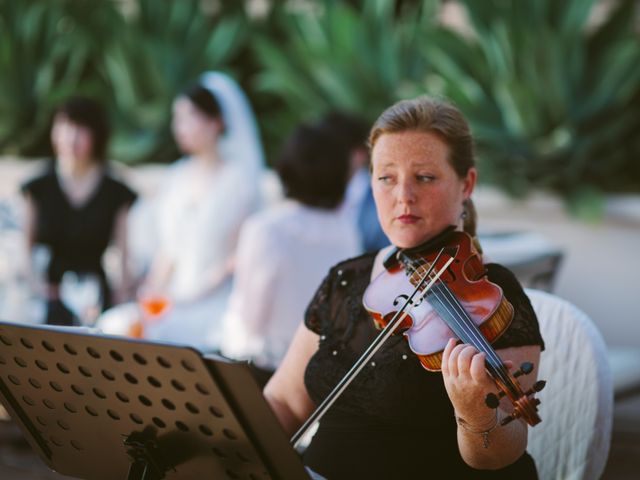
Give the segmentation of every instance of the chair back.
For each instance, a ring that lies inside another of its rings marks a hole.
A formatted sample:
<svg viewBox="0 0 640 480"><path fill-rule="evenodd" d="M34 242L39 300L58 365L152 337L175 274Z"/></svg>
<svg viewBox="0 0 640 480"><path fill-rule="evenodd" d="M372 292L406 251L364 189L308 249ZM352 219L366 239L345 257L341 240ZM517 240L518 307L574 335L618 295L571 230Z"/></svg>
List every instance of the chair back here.
<svg viewBox="0 0 640 480"><path fill-rule="evenodd" d="M552 251L540 256L509 265L508 268L514 273L521 283L527 287L548 292L552 292L554 288L557 276L563 256L562 252L558 251Z"/></svg>
<svg viewBox="0 0 640 480"><path fill-rule="evenodd" d="M608 456L611 438L613 399L612 377L605 344L597 328L587 315L572 304L554 295L534 289L526 289L538 319L546 348L541 355L538 377L547 381L547 387L536 395L541 401L539 412L543 422L529 429L528 450L535 461L540 480L588 480L601 478Z"/></svg>
<svg viewBox="0 0 640 480"><path fill-rule="evenodd" d="M513 272L523 286L530 288L552 292L559 272L563 257L563 250L557 245L553 243L545 236L533 231L510 231L480 234L479 239L482 246L485 263L494 262L503 265Z"/></svg>

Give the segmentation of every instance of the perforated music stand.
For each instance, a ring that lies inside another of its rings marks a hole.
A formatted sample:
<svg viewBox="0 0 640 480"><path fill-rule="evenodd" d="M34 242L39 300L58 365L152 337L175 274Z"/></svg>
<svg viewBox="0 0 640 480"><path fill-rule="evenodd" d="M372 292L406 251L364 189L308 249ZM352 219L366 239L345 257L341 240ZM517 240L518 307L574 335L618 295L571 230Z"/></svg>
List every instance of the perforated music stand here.
<svg viewBox="0 0 640 480"><path fill-rule="evenodd" d="M300 459L290 444L245 364L228 362L221 358L204 356L193 348L106 336L101 336L53 327L36 327L0 322L0 399L31 445L51 469L66 475L87 479L243 479L309 479Z"/></svg>

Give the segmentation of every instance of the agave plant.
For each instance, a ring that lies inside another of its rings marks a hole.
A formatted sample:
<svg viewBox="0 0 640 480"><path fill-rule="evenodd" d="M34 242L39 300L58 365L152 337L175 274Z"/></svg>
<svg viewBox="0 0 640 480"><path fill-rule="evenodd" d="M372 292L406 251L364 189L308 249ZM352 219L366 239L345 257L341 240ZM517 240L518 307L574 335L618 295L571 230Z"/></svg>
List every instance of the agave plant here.
<svg viewBox="0 0 640 480"><path fill-rule="evenodd" d="M42 154L48 150L48 129L52 110L61 99L73 93L94 93L101 91L99 69L102 42L107 41L114 24L118 22L119 15L110 0L34 0L27 2L19 0L0 0L0 97L0 151L15 154Z"/></svg>
<svg viewBox="0 0 640 480"><path fill-rule="evenodd" d="M615 190L640 191L640 55L638 32L634 31L637 3L631 0L615 2L610 12L594 11L602 3L591 0L539 0L532 2L493 0L482 2L463 0L471 29L470 35L446 29L438 32L436 44L424 45L423 51L439 74L436 81L427 82L427 88L452 98L468 116L477 139L483 176L514 195L524 196L532 187L547 189L562 195L585 214L592 215L597 204L598 192Z"/></svg>
<svg viewBox="0 0 640 480"><path fill-rule="evenodd" d="M163 1L151 0L137 0L135 12L127 19L126 28L109 48L105 56L105 74L110 85L116 109L119 114L113 146L114 156L124 162L146 161L166 161L176 158L177 153L169 132L171 103L178 92L204 71L219 68L224 65L240 51L246 39L245 18L241 10L235 9L230 13L225 10L214 15L204 13L200 0Z"/></svg>
<svg viewBox="0 0 640 480"><path fill-rule="evenodd" d="M277 31L269 36L262 36L252 43L261 69L258 74L255 87L258 92L278 99L281 107L268 116L263 127L267 135L276 136L288 131L299 122L314 118L331 109L339 109L357 114L368 120L373 120L383 109L396 100L418 94L429 68L426 58L416 53L416 46L424 41L430 29L436 25L437 1L412 2L396 12L395 2L383 0L362 0L359 8L347 2L327 0L312 2L297 2L293 8L289 2L275 7L269 26Z"/></svg>

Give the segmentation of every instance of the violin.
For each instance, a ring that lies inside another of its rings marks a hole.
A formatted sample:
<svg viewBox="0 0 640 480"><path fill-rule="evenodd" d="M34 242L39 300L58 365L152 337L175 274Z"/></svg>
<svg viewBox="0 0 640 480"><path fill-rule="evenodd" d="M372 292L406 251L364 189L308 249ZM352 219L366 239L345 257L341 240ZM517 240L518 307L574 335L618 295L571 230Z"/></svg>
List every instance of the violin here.
<svg viewBox="0 0 640 480"><path fill-rule="evenodd" d="M485 367L499 389L499 395L489 394L485 400L488 407L497 408L501 397L506 396L514 406L514 413L502 420L503 425L521 416L531 426L541 421L537 413L538 400L530 397L545 386L545 381L538 381L529 391L523 391L516 378L521 375L531 373L533 366L530 362L523 363L518 371L511 373L496 353L491 345L504 333L511 323L514 313L513 307L505 297L501 288L487 279L481 256L466 232L450 231L438 245L443 255L434 250L412 254L396 249L385 262L386 270L379 274L366 289L362 302L378 328L383 329L400 310L400 304L405 303L428 270L442 268L443 258L453 258L437 281L425 294L410 302L411 310L404 309L397 320L400 324L397 328L405 337L424 368L430 371L440 371L443 351L449 338L458 338L461 342L472 345L486 356Z"/></svg>
<svg viewBox="0 0 640 480"><path fill-rule="evenodd" d="M536 410L541 401L531 397L545 386L544 380L537 381L530 390L524 391L517 380L519 376L533 372L533 363L524 362L518 371L511 373L491 346L510 325L514 314L513 307L504 296L501 287L487 280L481 256L469 235L463 232L445 231L437 248L416 252L397 249L384 261L386 270L379 274L364 291L363 304L381 331L362 355L290 440L295 447L310 428L321 418L388 338L397 331L403 334L424 368L430 371L440 371L443 350L448 340L454 337L486 354L485 367L499 389L499 394L488 393L484 403L490 408L498 408L501 398L506 396L514 406L514 411L500 422L503 426L517 418L522 418L531 426L541 422Z"/></svg>

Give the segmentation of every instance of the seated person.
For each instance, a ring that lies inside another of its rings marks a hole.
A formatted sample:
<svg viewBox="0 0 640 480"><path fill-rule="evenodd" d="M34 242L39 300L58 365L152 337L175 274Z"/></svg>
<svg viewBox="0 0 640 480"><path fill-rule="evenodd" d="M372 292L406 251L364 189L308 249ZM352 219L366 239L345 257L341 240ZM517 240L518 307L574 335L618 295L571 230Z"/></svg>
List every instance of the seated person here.
<svg viewBox="0 0 640 480"><path fill-rule="evenodd" d="M368 126L360 118L338 111L334 111L324 117L322 122L325 127L331 129L347 143L350 152L349 159L349 179L345 192L345 197L340 208L349 221L356 225L359 233L362 252L376 251L389 245L390 243L380 225L372 194L369 155L366 145Z"/></svg>
<svg viewBox="0 0 640 480"><path fill-rule="evenodd" d="M467 122L459 110L444 101L423 97L394 104L381 114L371 130L370 139L374 199L383 229L393 246L341 262L334 266L319 286L281 364L263 391L288 435L295 432L342 379L379 333L362 299L373 280L393 269L400 280L425 253L436 251L451 238L475 237L475 223L470 198L477 179L471 134ZM305 465L330 480L355 479L421 478L444 471L453 478L476 479L536 479L535 463L526 452L528 424L520 418L501 424L515 409L506 396L491 409L485 403L486 396L497 391L496 383L485 368L486 354L470 344L459 342L445 323L438 336L442 371L427 371L402 334L388 339L320 419L318 429L304 453ZM492 345L508 367L527 361L538 365L543 342L532 305L514 275L501 265L480 263L479 274L486 273L488 280L501 287L505 299L514 307L512 321ZM536 368L528 375L518 378L524 391L530 389L538 376ZM392 307L399 292L391 290L387 302Z"/></svg>
<svg viewBox="0 0 640 480"><path fill-rule="evenodd" d="M142 312L133 304L104 315L98 326L107 333L123 333L150 339L191 345L206 350L218 350L221 320L230 293L235 251L240 227L246 218L258 208L260 195L259 182L263 159L262 152L253 115L244 94L231 78L219 72L210 72L180 94L173 103L172 131L178 145L185 156L169 167L166 173L166 180L153 200L153 231L145 234L155 236L157 250L152 258L150 270L139 289L139 299L143 308Z"/></svg>
<svg viewBox="0 0 640 480"><path fill-rule="evenodd" d="M317 285L332 265L339 260L360 253L356 229L339 211L347 179L350 153L349 145L325 125L303 125L296 129L287 141L275 167L280 178L287 200L251 217L242 228L238 247L234 285L228 309L224 317L221 350L223 354L238 359L250 359L255 367L259 382L264 383L282 359Z"/></svg>
<svg viewBox="0 0 640 480"><path fill-rule="evenodd" d="M49 163L45 172L22 186L26 202L25 233L29 252L38 244L46 245L51 253L46 270L46 293L47 300L46 323L57 325L72 325L79 317L90 322L103 309L110 307L114 300L119 301L126 299L130 287L127 274L126 219L129 208L137 195L110 172L106 160L109 132L109 125L106 113L97 101L83 97L73 97L64 102L56 111L50 136L56 157ZM96 312L72 312L61 302L61 283L66 272L95 281L97 305L85 307L98 308ZM103 254L111 241L116 243L121 259L122 279L113 296L102 263Z"/></svg>

